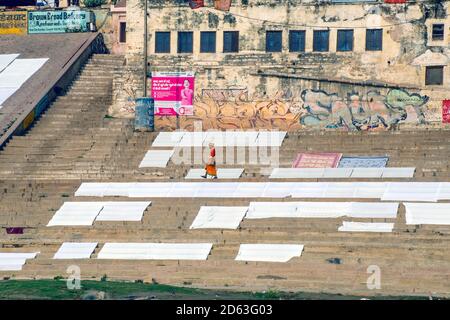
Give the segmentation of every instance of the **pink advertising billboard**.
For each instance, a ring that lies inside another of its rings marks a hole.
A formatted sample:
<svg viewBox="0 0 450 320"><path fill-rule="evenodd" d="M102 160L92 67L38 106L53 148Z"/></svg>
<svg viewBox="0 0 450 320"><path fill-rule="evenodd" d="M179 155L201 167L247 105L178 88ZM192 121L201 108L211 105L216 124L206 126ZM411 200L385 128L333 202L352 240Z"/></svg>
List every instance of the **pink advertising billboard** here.
<svg viewBox="0 0 450 320"><path fill-rule="evenodd" d="M193 114L194 86L195 78L194 72L154 72L152 75L152 98L154 98L155 115L160 116L194 115Z"/></svg>

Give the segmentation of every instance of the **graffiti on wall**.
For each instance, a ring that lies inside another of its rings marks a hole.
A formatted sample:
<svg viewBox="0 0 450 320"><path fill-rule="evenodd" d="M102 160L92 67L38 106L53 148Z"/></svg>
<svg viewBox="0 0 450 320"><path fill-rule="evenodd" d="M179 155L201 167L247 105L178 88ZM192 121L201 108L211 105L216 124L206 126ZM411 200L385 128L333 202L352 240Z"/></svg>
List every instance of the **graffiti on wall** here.
<svg viewBox="0 0 450 320"><path fill-rule="evenodd" d="M261 99L255 96L249 98L246 91L231 97L224 99L221 93L208 94L196 96L194 102L194 116L182 117L181 115L178 119L180 128L187 130L192 130L195 121L203 121L203 129L237 129L268 128L278 128L292 131L300 129L299 114L296 114L291 111L292 102L282 99L283 93L279 92L271 98ZM155 124L158 129L163 130L173 130L177 128L177 119L172 117L155 117Z"/></svg>
<svg viewBox="0 0 450 320"><path fill-rule="evenodd" d="M245 88L229 88L225 89L203 89L202 92L202 97L208 97L214 100L215 102L224 104L224 103L228 102L232 102L238 99L246 101L248 101L248 90Z"/></svg>
<svg viewBox="0 0 450 320"><path fill-rule="evenodd" d="M308 126L312 126L319 125L328 128L345 128L349 130L368 130L378 128L388 128L401 122L405 122L422 124L426 124L425 113L425 106L429 99L427 96L422 96L416 93L411 94L402 89L391 89L384 95L376 90L371 90L364 94L360 94L354 91L348 93L344 100L335 93L329 94L321 90L315 90L307 89L302 91L301 96L303 103L303 108L307 111L300 119L301 124Z"/></svg>
<svg viewBox="0 0 450 320"><path fill-rule="evenodd" d="M225 96L223 90L216 92L209 90L195 97L194 110L194 115L187 117L179 117L178 125L181 129L192 130L194 121L202 121L204 129L241 129L268 128L292 131L307 128L319 127L323 128L349 130L375 130L386 129L404 122L420 124L426 124L426 110L429 97L415 93L410 93L402 89L391 89L385 95L377 90L371 90L362 95L355 91L349 92L343 97L336 93L328 93L322 90L305 89L297 95L291 94L287 95L280 91L271 97L262 98L254 95L249 98L246 90L238 94ZM157 129L172 130L177 128L177 119L168 117L156 117L155 121Z"/></svg>

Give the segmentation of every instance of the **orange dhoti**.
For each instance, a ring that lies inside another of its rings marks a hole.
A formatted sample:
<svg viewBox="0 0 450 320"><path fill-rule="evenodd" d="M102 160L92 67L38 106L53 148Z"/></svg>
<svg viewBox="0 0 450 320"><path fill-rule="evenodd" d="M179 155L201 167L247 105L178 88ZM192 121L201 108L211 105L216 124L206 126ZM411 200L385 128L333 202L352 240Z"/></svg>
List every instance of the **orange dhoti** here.
<svg viewBox="0 0 450 320"><path fill-rule="evenodd" d="M205 168L207 174L213 176L217 176L217 172L215 164L207 164Z"/></svg>

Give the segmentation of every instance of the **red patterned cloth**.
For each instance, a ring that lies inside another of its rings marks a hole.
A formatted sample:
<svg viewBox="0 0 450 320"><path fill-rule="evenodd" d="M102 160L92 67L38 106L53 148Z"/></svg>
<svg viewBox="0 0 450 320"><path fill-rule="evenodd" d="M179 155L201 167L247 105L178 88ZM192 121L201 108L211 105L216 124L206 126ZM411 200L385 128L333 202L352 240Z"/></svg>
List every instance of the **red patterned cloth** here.
<svg viewBox="0 0 450 320"><path fill-rule="evenodd" d="M22 227L7 227L6 229L6 233L9 234L23 234L24 228Z"/></svg>
<svg viewBox="0 0 450 320"><path fill-rule="evenodd" d="M293 168L335 168L337 167L342 156L342 153L299 153L293 163Z"/></svg>

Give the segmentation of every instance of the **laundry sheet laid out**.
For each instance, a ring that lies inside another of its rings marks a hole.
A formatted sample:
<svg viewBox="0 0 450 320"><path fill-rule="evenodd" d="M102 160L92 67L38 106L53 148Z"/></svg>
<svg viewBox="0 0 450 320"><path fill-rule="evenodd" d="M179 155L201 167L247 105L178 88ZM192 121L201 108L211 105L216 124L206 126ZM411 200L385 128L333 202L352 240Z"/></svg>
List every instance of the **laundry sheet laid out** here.
<svg viewBox="0 0 450 320"><path fill-rule="evenodd" d="M16 59L9 64L0 74L0 87L14 87L19 88L36 72L48 61L48 58L41 58L37 59Z"/></svg>
<svg viewBox="0 0 450 320"><path fill-rule="evenodd" d="M244 170L243 168L221 168L217 169L217 178L220 179L239 179L241 176ZM205 175L205 169L190 169L188 173L185 177L185 179L203 179L202 175Z"/></svg>
<svg viewBox="0 0 450 320"><path fill-rule="evenodd" d="M17 58L21 54L0 54L0 73Z"/></svg>
<svg viewBox="0 0 450 320"><path fill-rule="evenodd" d="M240 223L243 219L247 212L248 207L239 207L217 206L202 206L199 211L195 219L189 229L215 228L213 229L237 229Z"/></svg>
<svg viewBox="0 0 450 320"><path fill-rule="evenodd" d="M47 58L39 59L17 59L12 55L8 55L9 57L0 58L0 106L10 97L35 73L45 64L48 59Z"/></svg>
<svg viewBox="0 0 450 320"><path fill-rule="evenodd" d="M91 226L95 220L100 221L141 221L146 208L151 205L151 201L106 201L104 202L65 202L61 207L54 215L47 225L48 226Z"/></svg>
<svg viewBox="0 0 450 320"><path fill-rule="evenodd" d="M344 216L358 218L397 218L399 203L363 202L251 202L246 217L248 219L281 218L336 218Z"/></svg>
<svg viewBox="0 0 450 320"><path fill-rule="evenodd" d="M176 132L160 132L153 142L151 147L176 147L179 143L185 134L187 132L174 131Z"/></svg>
<svg viewBox="0 0 450 320"><path fill-rule="evenodd" d="M145 155L139 166L139 168L145 168L150 167L159 168L163 168L167 167L167 165L170 159L173 155L174 154L174 150L149 150Z"/></svg>
<svg viewBox="0 0 450 320"><path fill-rule="evenodd" d="M409 183L401 182L393 182L388 184L380 200L387 201L409 201L432 202L436 202L440 199L442 199L440 196L440 190L443 183L413 182Z"/></svg>
<svg viewBox="0 0 450 320"><path fill-rule="evenodd" d="M422 225L426 224L437 225L450 225L450 203L404 203L405 208L406 224L411 225Z"/></svg>
<svg viewBox="0 0 450 320"><path fill-rule="evenodd" d="M212 248L213 243L105 243L104 245L98 254L98 259L150 260L206 260Z"/></svg>
<svg viewBox="0 0 450 320"><path fill-rule="evenodd" d="M26 253L12 252L0 252L0 271L18 271L22 270L23 267L28 259L34 259L39 252Z"/></svg>
<svg viewBox="0 0 450 320"><path fill-rule="evenodd" d="M338 167L341 168L354 168L358 167L367 168L379 168L386 167L387 163L389 159L387 156L358 156L356 157L344 156L340 159Z"/></svg>
<svg viewBox="0 0 450 320"><path fill-rule="evenodd" d="M99 202L65 202L56 212L52 218L46 226L91 226L95 220L97 216L103 207L103 203Z"/></svg>
<svg viewBox="0 0 450 320"><path fill-rule="evenodd" d="M151 147L203 147L208 146L209 143L213 143L217 147L280 147L287 133L286 131L267 131L263 130L257 131L233 131L200 131L190 132L186 131L164 132L160 132L153 142Z"/></svg>
<svg viewBox="0 0 450 320"><path fill-rule="evenodd" d="M254 219L277 218L298 218L299 216L298 208L299 202L250 202L246 216L246 219Z"/></svg>
<svg viewBox="0 0 450 320"><path fill-rule="evenodd" d="M392 167L388 168L351 168L348 167L344 168L274 168L269 178L274 179L323 179L327 178L331 179L346 178L411 178L414 176L415 168L411 167L399 168Z"/></svg>
<svg viewBox="0 0 450 320"><path fill-rule="evenodd" d="M18 88L1 88L0 86L0 110L3 106L1 104L4 102L18 90Z"/></svg>
<svg viewBox="0 0 450 320"><path fill-rule="evenodd" d="M287 132L283 131L259 131L258 136L255 142L255 145L259 147L281 147L282 144L287 134Z"/></svg>
<svg viewBox="0 0 450 320"><path fill-rule="evenodd" d="M249 261L272 262L287 262L295 257L300 257L302 253L304 246L300 244L240 244L239 251L235 259L235 260L240 261Z"/></svg>
<svg viewBox="0 0 450 320"><path fill-rule="evenodd" d="M141 221L143 217L144 211L151 205L151 201L132 201L113 201L109 202L103 202L103 208L100 212L95 221Z"/></svg>
<svg viewBox="0 0 450 320"><path fill-rule="evenodd" d="M394 223L376 223L354 222L350 222L344 221L342 226L338 227L338 231L345 232L392 232L394 225Z"/></svg>
<svg viewBox="0 0 450 320"><path fill-rule="evenodd" d="M342 153L336 153L314 152L307 153L299 153L296 157L293 163L292 168L336 168L342 156Z"/></svg>
<svg viewBox="0 0 450 320"><path fill-rule="evenodd" d="M82 183L76 192L75 196L90 196L103 197L106 192L110 196L147 197L159 197L170 198L174 197L199 198L280 198L322 198L333 199L340 198L363 199L380 199L384 201L410 201L433 202L440 200L450 200L450 182L444 182L280 182L276 183L270 182L216 182L203 181L201 182L138 182L129 184L119 183Z"/></svg>
<svg viewBox="0 0 450 320"><path fill-rule="evenodd" d="M76 242L64 242L55 254L53 259L89 259L94 251L98 244L97 242L82 242L84 243Z"/></svg>

